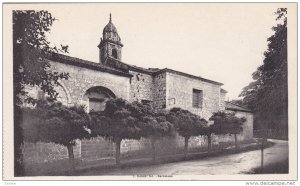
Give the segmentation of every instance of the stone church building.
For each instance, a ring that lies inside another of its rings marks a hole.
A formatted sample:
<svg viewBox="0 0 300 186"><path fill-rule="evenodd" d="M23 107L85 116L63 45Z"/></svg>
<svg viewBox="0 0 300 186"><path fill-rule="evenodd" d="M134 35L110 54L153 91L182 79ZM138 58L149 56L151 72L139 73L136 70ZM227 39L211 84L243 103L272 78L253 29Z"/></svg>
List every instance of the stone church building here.
<svg viewBox="0 0 300 186"><path fill-rule="evenodd" d="M186 73L166 68L161 69L155 68L144 68L131 65L122 61L122 52L123 44L117 30L110 16L109 23L103 28L103 33L98 46L99 54L99 62L93 62L59 54L54 54L48 59L51 65L51 70L59 72L66 72L70 74L70 79L60 81L60 86L55 88L59 94L57 99L66 105L81 104L85 104L88 111L95 110L103 110L105 106L105 102L109 99L117 97L124 98L130 102L137 101L147 104L151 104L156 108L169 109L173 107L179 107L190 111L208 120L212 113L221 110L230 110L236 112L240 116L244 116L248 119L245 124L243 132L239 138L242 140L252 139L253 114L247 109L230 103L225 101L227 91L222 88L222 83ZM77 144L78 147L75 153L77 157L84 159L98 158L108 157L113 155L113 145L102 139L95 139L92 143L91 140L84 140ZM144 141L127 140L122 142L121 152L137 151L146 148L148 142ZM183 146L183 139L177 140L168 139L167 141L162 142L162 146ZM191 141L191 147L205 144L205 139L200 137ZM43 96L42 92L35 89L31 88L30 94L35 97ZM61 153L53 150L50 152ZM231 139L230 136L225 139ZM217 143L218 138L215 138Z"/></svg>
<svg viewBox="0 0 300 186"><path fill-rule="evenodd" d="M222 83L167 68L162 69L154 68L144 68L131 65L122 61L122 52L123 44L115 26L110 19L108 24L104 27L102 37L98 46L99 50L99 62L92 62L80 59L59 54L54 54L50 59L51 67L54 71L63 72L68 72L70 75L70 79L65 81L61 81L61 86L59 92L59 100L65 104L83 104L87 106L88 110L103 110L105 105L105 100L115 97L121 97L131 102L138 101L151 104L156 108L163 108L168 109L174 107L179 107L186 109L207 119L216 111L225 109L225 101L226 91L221 88Z"/></svg>

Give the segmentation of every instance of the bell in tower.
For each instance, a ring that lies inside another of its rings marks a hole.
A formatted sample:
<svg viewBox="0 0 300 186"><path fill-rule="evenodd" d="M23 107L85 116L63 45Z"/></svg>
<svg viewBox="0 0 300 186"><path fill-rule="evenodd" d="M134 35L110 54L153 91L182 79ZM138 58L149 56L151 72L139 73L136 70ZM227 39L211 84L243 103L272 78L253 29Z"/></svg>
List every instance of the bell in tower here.
<svg viewBox="0 0 300 186"><path fill-rule="evenodd" d="M123 45L121 42L121 38L119 36L116 28L112 22L111 13L110 16L109 23L104 27L102 36L99 46L98 44L99 52L100 63L105 64L106 62L109 58L113 58L115 60L121 61L122 59L122 54L121 52Z"/></svg>

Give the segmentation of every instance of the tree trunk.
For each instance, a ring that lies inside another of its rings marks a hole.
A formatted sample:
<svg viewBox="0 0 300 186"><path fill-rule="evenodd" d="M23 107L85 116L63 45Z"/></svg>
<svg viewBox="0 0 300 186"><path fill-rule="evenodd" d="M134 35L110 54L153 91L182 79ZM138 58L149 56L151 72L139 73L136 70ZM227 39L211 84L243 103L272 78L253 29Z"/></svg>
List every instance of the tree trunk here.
<svg viewBox="0 0 300 186"><path fill-rule="evenodd" d="M237 134L234 134L235 144L235 150L237 151L238 150L237 139Z"/></svg>
<svg viewBox="0 0 300 186"><path fill-rule="evenodd" d="M21 124L22 116L22 112L20 108L16 103L16 95L15 93L14 100L14 143L14 175L17 176L24 176L25 172L24 170L24 166L23 162L24 162L22 150L22 145L24 141L23 130Z"/></svg>
<svg viewBox="0 0 300 186"><path fill-rule="evenodd" d="M156 139L152 138L151 137L151 141L152 153L152 159L154 163L156 160L156 150L155 145Z"/></svg>
<svg viewBox="0 0 300 186"><path fill-rule="evenodd" d="M116 139L115 143L116 145L116 155L115 153L116 157L115 156L116 159L116 165L119 166L120 164L120 147L122 139Z"/></svg>
<svg viewBox="0 0 300 186"><path fill-rule="evenodd" d="M190 137L185 137L185 141L184 152L184 157L187 158L188 148L188 142Z"/></svg>
<svg viewBox="0 0 300 186"><path fill-rule="evenodd" d="M211 134L209 134L208 137L208 153L210 153L211 149Z"/></svg>
<svg viewBox="0 0 300 186"><path fill-rule="evenodd" d="M75 162L73 149L73 145L69 144L70 145L67 145L68 154L69 160L70 168L72 171L75 170Z"/></svg>
<svg viewBox="0 0 300 186"><path fill-rule="evenodd" d="M263 172L264 158L264 140L266 139L262 138L261 147L261 172Z"/></svg>

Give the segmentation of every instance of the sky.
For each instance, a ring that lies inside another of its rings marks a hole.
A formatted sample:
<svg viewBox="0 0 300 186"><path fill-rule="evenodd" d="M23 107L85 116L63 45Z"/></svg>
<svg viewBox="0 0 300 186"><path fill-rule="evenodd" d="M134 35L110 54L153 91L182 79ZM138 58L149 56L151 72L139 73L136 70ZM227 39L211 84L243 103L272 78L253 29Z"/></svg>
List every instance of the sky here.
<svg viewBox="0 0 300 186"><path fill-rule="evenodd" d="M273 34L272 27L276 25L274 12L281 5L271 3L265 4L261 3L257 4L253 3L232 4L224 3L218 4L214 3L210 4L202 3L195 4L189 3L184 4L174 3L170 4L132 3L121 4L113 3L87 4L57 4L43 5L39 7L51 12L56 19L48 36L49 41L56 45L69 45L69 55L94 62L99 62L99 52L97 46L99 44L103 29L109 20L109 14L112 13L112 22L116 27L124 45L122 52L122 61L129 64L149 68L169 68L198 76L223 83L223 88L228 91L227 100L237 99L243 87L247 86L252 80L251 75L262 63L264 58L263 54L267 47L267 38Z"/></svg>

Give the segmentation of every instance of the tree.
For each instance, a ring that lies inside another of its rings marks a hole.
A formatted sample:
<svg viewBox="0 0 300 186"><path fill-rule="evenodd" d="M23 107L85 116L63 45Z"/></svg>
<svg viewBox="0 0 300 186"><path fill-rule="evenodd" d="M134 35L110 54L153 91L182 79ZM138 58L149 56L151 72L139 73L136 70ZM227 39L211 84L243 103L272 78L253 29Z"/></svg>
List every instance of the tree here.
<svg viewBox="0 0 300 186"><path fill-rule="evenodd" d="M49 143L47 142L51 142L62 145L67 147L70 165L71 170L75 169L75 166L73 148L77 139L82 139L88 136L88 132L87 127L89 123L89 118L83 106L77 106L69 107L65 106L60 103L56 102L57 103L38 102L36 108L23 108L23 123L22 125L25 136L25 140L31 142L35 142L39 141Z"/></svg>
<svg viewBox="0 0 300 186"><path fill-rule="evenodd" d="M254 118L255 124L254 128L263 130L268 129L273 129L283 131L287 134L288 126L288 95L287 72L287 8L279 8L276 12L278 24L272 28L274 34L267 39L268 43L268 49L264 53L264 57L263 64L257 68L257 69L252 75L253 81L248 86L244 87L240 95L243 99L244 105L247 105L251 109L255 111L255 116Z"/></svg>
<svg viewBox="0 0 300 186"><path fill-rule="evenodd" d="M135 117L137 120L142 133L142 137L149 138L150 138L151 142L152 154L152 159L155 163L156 159L156 140L162 137L174 135L175 131L173 126L168 120L167 122L166 115L167 113L163 110L158 110L154 109L151 105L139 103L140 102L132 102L134 103L130 104L128 108L131 112L133 117Z"/></svg>
<svg viewBox="0 0 300 186"><path fill-rule="evenodd" d="M96 137L106 137L107 134L105 133L104 129L108 127L110 122L110 119L107 117L105 115L103 111L91 111L89 114L91 121L88 127L89 130L90 128L90 136L91 138Z"/></svg>
<svg viewBox="0 0 300 186"><path fill-rule="evenodd" d="M209 154L210 153L212 146L212 142L211 144L212 140L212 134L214 133L213 126L211 125L206 125L202 130L200 133L200 135L207 136L207 146L208 144L207 148L208 146L207 150Z"/></svg>
<svg viewBox="0 0 300 186"><path fill-rule="evenodd" d="M99 134L100 134L105 137L105 138L110 139L116 144L116 164L120 166L120 149L121 141L124 139L140 139L142 136L141 129L138 124L137 119L133 117L131 112L128 108L129 103L125 100L121 98L115 98L117 99L112 99L106 102L106 106L104 112L103 110L103 115L99 114L98 115L98 116L105 117L105 122L99 123L98 124L102 129L103 130L99 129ZM93 134L93 129L92 132Z"/></svg>
<svg viewBox="0 0 300 186"><path fill-rule="evenodd" d="M165 114L161 114L163 115L157 115L154 117L149 117L147 122L147 116L146 119L146 126L147 127L143 128L143 132L149 133L149 137L150 137L151 141L152 151L153 152L152 157L153 161L157 160L156 159L156 143L157 139L167 136L172 136L176 133L175 132L173 125L168 121L167 120ZM148 136L146 133L145 137L147 137ZM155 118L155 120L151 120L154 118ZM155 121L156 119L156 123Z"/></svg>
<svg viewBox="0 0 300 186"><path fill-rule="evenodd" d="M50 32L50 29L53 23L56 19L47 11L37 11L29 10L23 11L17 10L19 11L13 11L13 52L14 74L14 88L15 100L17 104L23 103L21 97L25 97L25 101L33 103L37 100L28 96L26 91L24 89L25 85L33 85L39 86L42 90L48 94L50 99L55 100L57 93L54 89L60 79L68 79L68 74L55 72L49 70L50 65L46 58L53 53L64 52L68 52L68 47L61 45L61 49L57 49L57 47L51 47L50 43L47 39L46 34Z"/></svg>
<svg viewBox="0 0 300 186"><path fill-rule="evenodd" d="M116 162L119 166L120 162L120 144L122 139L140 139L141 137L150 138L151 142L153 157L154 162L156 158L155 149L155 142L157 138L168 135L171 135L173 131L173 125L167 121L165 117L163 112L158 112L149 105L145 105L141 103L137 102L129 103L122 99L119 98L108 101L105 110L101 112L92 112L90 113L92 120L90 128L91 130L91 137L101 136L110 139L116 143Z"/></svg>
<svg viewBox="0 0 300 186"><path fill-rule="evenodd" d="M14 122L14 135L15 169L15 175L22 175L23 171L21 146L23 142L23 134L22 127L20 126L22 114L22 109L19 107L24 101L35 104L37 100L28 95L25 89L25 85L39 86L42 90L48 94L50 99L55 100L57 94L53 87L57 84L59 79L68 79L68 74L49 71L50 64L44 59L53 52L67 52L67 46L62 46L62 50L55 47L50 47L50 43L47 41L46 34L49 32L52 25L55 20L48 11L18 10L13 12L13 74Z"/></svg>
<svg viewBox="0 0 300 186"><path fill-rule="evenodd" d="M215 134L230 134L234 135L235 143L235 145L236 151L238 147L237 142L237 134L239 134L243 129L242 125L246 120L247 119L243 117L241 118L236 117L234 112L227 112L221 111L213 113L209 120L214 121L214 124L212 125L212 129Z"/></svg>
<svg viewBox="0 0 300 186"><path fill-rule="evenodd" d="M169 121L175 125L176 130L179 134L180 136L184 137L185 141L184 152L184 156L187 157L188 147L188 142L191 136L197 136L201 134L201 131L204 131L205 126L206 128L207 122L203 119L202 119L198 116L186 110L179 108L172 108L169 113L168 116L168 121Z"/></svg>

